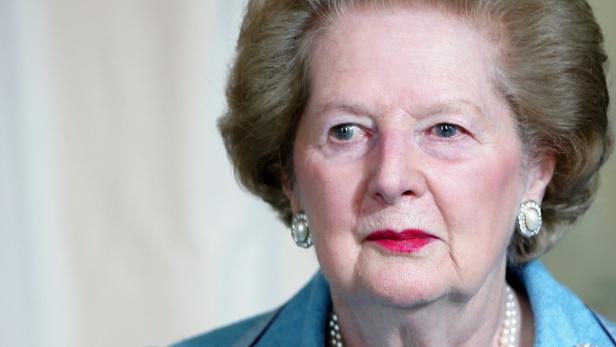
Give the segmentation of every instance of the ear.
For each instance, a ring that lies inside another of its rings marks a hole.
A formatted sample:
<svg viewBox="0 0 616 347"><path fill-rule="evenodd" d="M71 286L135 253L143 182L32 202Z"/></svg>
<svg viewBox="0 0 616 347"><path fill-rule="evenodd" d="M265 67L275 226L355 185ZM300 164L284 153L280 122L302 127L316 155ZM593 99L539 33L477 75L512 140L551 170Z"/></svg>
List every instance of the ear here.
<svg viewBox="0 0 616 347"><path fill-rule="evenodd" d="M281 180L282 186L283 191L289 200L291 207L292 213L294 214L298 213L301 209L301 205L299 201L299 195L296 188L295 182L284 173Z"/></svg>
<svg viewBox="0 0 616 347"><path fill-rule="evenodd" d="M545 152L530 161L528 171L528 183L524 201L533 200L541 203L545 194L546 189L552 178L554 173L556 162L556 155L552 152Z"/></svg>

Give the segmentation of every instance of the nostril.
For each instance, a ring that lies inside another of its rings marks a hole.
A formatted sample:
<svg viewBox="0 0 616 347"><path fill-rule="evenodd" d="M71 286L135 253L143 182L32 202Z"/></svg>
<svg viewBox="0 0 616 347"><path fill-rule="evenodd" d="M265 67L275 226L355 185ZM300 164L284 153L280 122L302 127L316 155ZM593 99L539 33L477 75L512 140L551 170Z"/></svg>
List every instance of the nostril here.
<svg viewBox="0 0 616 347"><path fill-rule="evenodd" d="M394 204L398 199L399 198L403 196L412 196L416 193L412 190L407 190L399 194L387 194L384 192L377 192L376 196L378 197L376 198L387 204Z"/></svg>
<svg viewBox="0 0 616 347"><path fill-rule="evenodd" d="M390 199L385 195L381 193L377 193L376 195L378 200L379 200L383 203L388 204L392 204L393 202L394 201L390 201Z"/></svg>

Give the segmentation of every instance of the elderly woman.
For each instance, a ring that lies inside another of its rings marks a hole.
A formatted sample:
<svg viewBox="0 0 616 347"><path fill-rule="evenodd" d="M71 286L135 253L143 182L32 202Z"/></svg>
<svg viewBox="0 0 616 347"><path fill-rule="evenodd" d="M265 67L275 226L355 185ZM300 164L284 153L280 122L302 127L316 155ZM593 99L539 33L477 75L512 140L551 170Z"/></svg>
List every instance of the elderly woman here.
<svg viewBox="0 0 616 347"><path fill-rule="evenodd" d="M562 226L573 222L588 209L597 187L598 171L607 158L611 143L607 117L609 97L606 89L602 35L585 0L411 0L406 1L282 0L254 0L249 3L237 47L238 53L228 85L229 112L220 120L220 128L238 176L244 186L273 206L291 229L291 236L300 248L314 246L321 269L303 290L277 310L183 342L180 346L535 346L615 345L612 324L599 316L550 276L537 259L560 239Z"/></svg>

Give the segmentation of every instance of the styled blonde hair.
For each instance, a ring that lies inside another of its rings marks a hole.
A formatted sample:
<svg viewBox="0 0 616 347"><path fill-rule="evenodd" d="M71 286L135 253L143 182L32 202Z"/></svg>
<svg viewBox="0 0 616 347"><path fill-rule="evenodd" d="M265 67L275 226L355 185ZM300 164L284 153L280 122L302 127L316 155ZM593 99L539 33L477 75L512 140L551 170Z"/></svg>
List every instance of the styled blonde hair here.
<svg viewBox="0 0 616 347"><path fill-rule="evenodd" d="M328 22L352 6L370 6L374 9L396 6L426 6L449 12L471 21L491 39L499 50L499 62L495 69L494 88L506 101L515 115L518 132L528 158L540 158L542 153L550 153L556 157L556 168L542 203L543 231L534 238L526 239L515 234L510 246L510 261L523 263L541 255L560 239L563 224L571 224L588 209L597 190L599 170L609 155L612 141L607 114L609 99L605 75L607 58L603 49L603 36L590 7L585 0L363 0L252 0L248 4L237 44L237 54L229 76L227 91L228 111L219 121L219 127L239 182L247 189L269 203L288 225L291 219L290 204L282 188L283 179L293 180L293 165L292 150L298 123L310 94L310 55L314 41Z"/></svg>

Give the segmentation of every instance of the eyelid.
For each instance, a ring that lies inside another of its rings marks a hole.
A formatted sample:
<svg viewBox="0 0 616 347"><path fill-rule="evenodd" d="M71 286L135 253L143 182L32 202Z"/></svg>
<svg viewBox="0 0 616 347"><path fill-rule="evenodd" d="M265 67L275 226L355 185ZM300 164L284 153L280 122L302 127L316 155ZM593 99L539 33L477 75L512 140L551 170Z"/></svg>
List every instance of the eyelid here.
<svg viewBox="0 0 616 347"><path fill-rule="evenodd" d="M325 123L325 128L330 129L336 126L344 124L355 124L362 127L366 129L370 129L374 128L375 124L374 120L370 117L344 113L340 114L335 114L327 117Z"/></svg>

